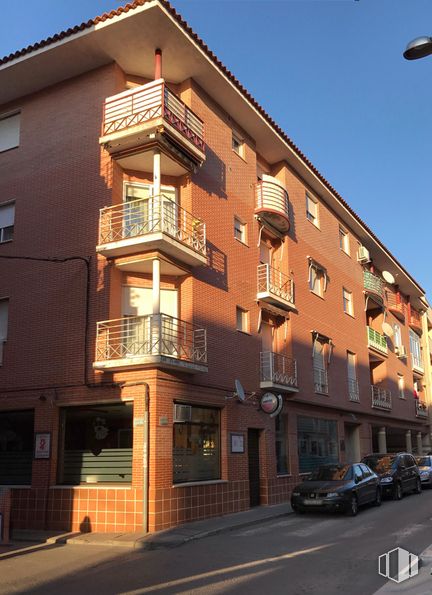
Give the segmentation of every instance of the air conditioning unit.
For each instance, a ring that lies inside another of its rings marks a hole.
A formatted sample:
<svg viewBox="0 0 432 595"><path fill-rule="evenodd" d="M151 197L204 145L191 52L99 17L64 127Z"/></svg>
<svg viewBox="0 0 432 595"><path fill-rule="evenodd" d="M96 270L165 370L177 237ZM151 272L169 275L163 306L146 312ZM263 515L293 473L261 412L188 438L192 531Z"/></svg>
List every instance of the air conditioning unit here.
<svg viewBox="0 0 432 595"><path fill-rule="evenodd" d="M369 252L364 246L360 246L357 254L357 258L358 262L362 263L366 263L370 262L370 256Z"/></svg>
<svg viewBox="0 0 432 595"><path fill-rule="evenodd" d="M400 360L407 357L405 346L401 345L402 346L396 346L395 348L395 352Z"/></svg>
<svg viewBox="0 0 432 595"><path fill-rule="evenodd" d="M181 422L187 422L191 420L191 406L189 405L178 404L174 404L174 419L173 421L178 423Z"/></svg>

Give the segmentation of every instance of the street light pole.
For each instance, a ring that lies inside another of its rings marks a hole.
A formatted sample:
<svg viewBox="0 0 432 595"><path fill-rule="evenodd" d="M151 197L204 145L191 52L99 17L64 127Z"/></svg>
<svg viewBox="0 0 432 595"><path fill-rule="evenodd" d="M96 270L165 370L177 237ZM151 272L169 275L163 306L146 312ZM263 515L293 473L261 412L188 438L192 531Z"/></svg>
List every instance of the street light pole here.
<svg viewBox="0 0 432 595"><path fill-rule="evenodd" d="M403 55L405 59L410 60L414 60L418 59L423 58L432 54L432 37L424 36L416 38L409 42Z"/></svg>

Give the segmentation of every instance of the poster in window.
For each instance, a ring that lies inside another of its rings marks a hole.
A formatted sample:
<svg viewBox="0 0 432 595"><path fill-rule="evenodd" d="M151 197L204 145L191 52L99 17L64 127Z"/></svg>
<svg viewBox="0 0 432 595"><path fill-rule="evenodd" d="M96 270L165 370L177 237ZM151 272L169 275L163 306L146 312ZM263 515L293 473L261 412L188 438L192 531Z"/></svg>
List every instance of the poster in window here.
<svg viewBox="0 0 432 595"><path fill-rule="evenodd" d="M49 459L50 457L51 433L36 433L35 437L35 441L34 458L37 459Z"/></svg>
<svg viewBox="0 0 432 595"><path fill-rule="evenodd" d="M239 434L231 433L230 438L231 436L231 453L243 453L245 452L244 447L244 434Z"/></svg>

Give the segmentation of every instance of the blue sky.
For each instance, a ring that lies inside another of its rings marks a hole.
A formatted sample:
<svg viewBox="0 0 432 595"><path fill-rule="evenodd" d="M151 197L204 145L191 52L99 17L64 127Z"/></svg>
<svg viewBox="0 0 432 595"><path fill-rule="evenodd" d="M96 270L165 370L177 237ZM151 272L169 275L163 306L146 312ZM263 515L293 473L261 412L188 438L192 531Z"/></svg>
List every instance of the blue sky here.
<svg viewBox="0 0 432 595"><path fill-rule="evenodd" d="M408 41L420 35L432 35L432 1L426 0L172 0L173 5L278 123L425 289L432 300L432 268L430 264L432 249L431 163L432 159L432 57L412 62L403 59L402 54ZM25 7L15 0L1 0L3 17L0 22L0 57L122 4L113 0L25 0Z"/></svg>

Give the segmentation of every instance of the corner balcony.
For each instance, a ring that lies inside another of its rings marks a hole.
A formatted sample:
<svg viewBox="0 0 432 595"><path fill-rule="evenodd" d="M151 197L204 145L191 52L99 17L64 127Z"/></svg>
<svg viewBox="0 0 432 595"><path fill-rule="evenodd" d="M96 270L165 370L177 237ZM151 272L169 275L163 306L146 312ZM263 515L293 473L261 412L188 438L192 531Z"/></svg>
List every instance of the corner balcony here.
<svg viewBox="0 0 432 595"><path fill-rule="evenodd" d="M385 336L376 331L368 326L367 329L368 347L384 355L388 355L388 349L387 342Z"/></svg>
<svg viewBox="0 0 432 595"><path fill-rule="evenodd" d="M256 187L256 203L255 214L262 218L264 222L268 223L280 233L285 234L288 232L290 226L289 217L289 208L288 193L281 184L275 179L271 181L264 179L257 182Z"/></svg>
<svg viewBox="0 0 432 595"><path fill-rule="evenodd" d="M190 373L207 372L207 353L206 330L165 314L159 314L134 317L126 317L97 323L96 352L96 360L93 364L94 369L115 371L158 367Z"/></svg>
<svg viewBox="0 0 432 595"><path fill-rule="evenodd" d="M388 390L380 387L376 385L372 385L371 388L372 402L371 407L385 410L390 411L392 408L392 399L391 392Z"/></svg>
<svg viewBox="0 0 432 595"><path fill-rule="evenodd" d="M386 292L387 300L387 306L388 310L394 314L399 320L404 321L406 313L406 305L399 293L396 293L389 291Z"/></svg>
<svg viewBox="0 0 432 595"><path fill-rule="evenodd" d="M163 152L162 165L164 173L168 175L178 175L192 170L203 163L205 159L204 126L202 120L169 89L163 79L158 79L147 84L131 89L105 99L102 132L99 142L126 168L144 171L151 171L151 151L157 144Z"/></svg>
<svg viewBox="0 0 432 595"><path fill-rule="evenodd" d="M292 278L275 269L268 264L260 264L257 268L257 299L286 310L295 310L294 297L294 284Z"/></svg>
<svg viewBox="0 0 432 595"><path fill-rule="evenodd" d="M298 392L297 375L297 365L296 360L273 352L260 352L260 388L265 389L274 389L283 392Z"/></svg>
<svg viewBox="0 0 432 595"><path fill-rule="evenodd" d="M206 252L206 229L204 223L166 197L162 196L122 203L101 209L99 225L99 241L96 251L108 258L117 258L140 253L159 250L180 262L192 266L206 265L207 261ZM138 257L136 263L131 270L142 271L143 264Z"/></svg>
<svg viewBox="0 0 432 595"><path fill-rule="evenodd" d="M422 330L422 324L421 317L419 312L410 307L409 308L409 317L408 322L410 327L421 334Z"/></svg>
<svg viewBox="0 0 432 595"><path fill-rule="evenodd" d="M369 294L378 298L381 304L384 299L384 286L381 278L374 274L369 271L364 271L364 288L365 292Z"/></svg>
<svg viewBox="0 0 432 595"><path fill-rule="evenodd" d="M427 402L416 399L415 402L415 409L416 417L426 419L428 418L428 408L426 403Z"/></svg>

